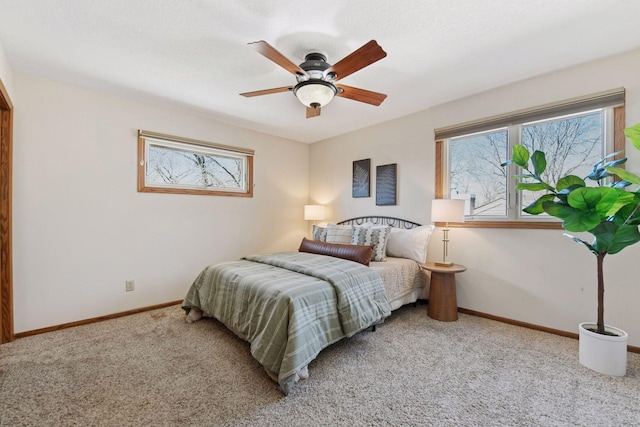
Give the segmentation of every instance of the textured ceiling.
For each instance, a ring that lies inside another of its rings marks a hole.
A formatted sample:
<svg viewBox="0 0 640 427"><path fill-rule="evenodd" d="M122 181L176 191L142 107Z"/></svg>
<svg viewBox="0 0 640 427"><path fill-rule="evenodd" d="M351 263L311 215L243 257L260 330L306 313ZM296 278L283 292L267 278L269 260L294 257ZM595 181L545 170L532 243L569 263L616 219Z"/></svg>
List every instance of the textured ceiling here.
<svg viewBox="0 0 640 427"><path fill-rule="evenodd" d="M409 0L326 0L322 2L296 2L277 0L0 0L0 40L14 71L152 102L179 106L223 122L309 143L379 123L505 84L640 47L640 0ZM250 98L240 97L239 93L296 84L294 76L246 46L249 41L265 40L298 65L307 53L315 50L327 55L329 63L335 63L370 40L375 38L389 56L343 79L340 83L389 95L380 107L336 97L317 118L305 119L305 108L288 92Z"/></svg>

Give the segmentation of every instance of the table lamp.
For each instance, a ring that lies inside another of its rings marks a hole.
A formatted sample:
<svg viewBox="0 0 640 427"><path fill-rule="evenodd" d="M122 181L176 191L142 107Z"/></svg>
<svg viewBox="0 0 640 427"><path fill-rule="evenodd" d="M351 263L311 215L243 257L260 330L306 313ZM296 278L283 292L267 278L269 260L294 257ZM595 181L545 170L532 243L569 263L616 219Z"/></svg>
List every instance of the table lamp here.
<svg viewBox="0 0 640 427"><path fill-rule="evenodd" d="M321 205L304 205L304 220L312 220L314 225L316 220L325 220L325 207Z"/></svg>
<svg viewBox="0 0 640 427"><path fill-rule="evenodd" d="M449 222L464 222L464 213L465 201L461 199L433 199L431 207L431 220L434 222L444 222L445 226L443 229L443 261L434 263L439 266L452 266L453 262L446 260L448 253L448 247L449 239L448 235L449 229Z"/></svg>

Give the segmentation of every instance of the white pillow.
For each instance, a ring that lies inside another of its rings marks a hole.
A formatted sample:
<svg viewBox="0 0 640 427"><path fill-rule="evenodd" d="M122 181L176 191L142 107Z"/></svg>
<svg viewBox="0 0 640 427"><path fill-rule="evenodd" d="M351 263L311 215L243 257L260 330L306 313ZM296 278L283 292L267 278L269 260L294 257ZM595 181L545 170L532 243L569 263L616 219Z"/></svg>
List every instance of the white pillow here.
<svg viewBox="0 0 640 427"><path fill-rule="evenodd" d="M426 262L427 250L427 246L434 227L433 225L426 225L411 229L392 228L388 237L386 252L386 256L412 259L420 263Z"/></svg>
<svg viewBox="0 0 640 427"><path fill-rule="evenodd" d="M326 242L330 243L345 244L350 244L353 230L353 226L349 225L342 225L328 224L327 227Z"/></svg>

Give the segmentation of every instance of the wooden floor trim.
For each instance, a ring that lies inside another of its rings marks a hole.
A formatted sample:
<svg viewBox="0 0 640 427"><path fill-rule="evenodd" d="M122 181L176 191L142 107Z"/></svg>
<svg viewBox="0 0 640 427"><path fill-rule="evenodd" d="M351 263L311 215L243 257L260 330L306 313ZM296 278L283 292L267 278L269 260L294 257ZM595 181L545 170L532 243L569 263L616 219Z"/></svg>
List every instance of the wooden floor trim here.
<svg viewBox="0 0 640 427"><path fill-rule="evenodd" d="M63 324L15 334L15 338L21 338L48 332L65 329L77 326L94 323L106 320L113 319L139 313L181 304L183 300L180 300L131 310L74 322L67 323ZM561 336L575 339L579 338L578 334L533 324L473 310L462 308L458 308L458 312L517 326ZM640 354L640 347L634 346L628 346L628 351Z"/></svg>
<svg viewBox="0 0 640 427"><path fill-rule="evenodd" d="M180 304L184 301L180 300L141 308L126 311L83 320L34 330L14 334L16 339L64 329L98 322L117 318L139 313L154 310Z"/></svg>
<svg viewBox="0 0 640 427"><path fill-rule="evenodd" d="M529 323L493 315L473 310L462 308L458 308L459 312L500 322L548 333L561 336L576 339L580 338L578 334L556 329L546 327ZM634 346L628 346L627 348L629 352L638 353L640 354L640 347Z"/></svg>

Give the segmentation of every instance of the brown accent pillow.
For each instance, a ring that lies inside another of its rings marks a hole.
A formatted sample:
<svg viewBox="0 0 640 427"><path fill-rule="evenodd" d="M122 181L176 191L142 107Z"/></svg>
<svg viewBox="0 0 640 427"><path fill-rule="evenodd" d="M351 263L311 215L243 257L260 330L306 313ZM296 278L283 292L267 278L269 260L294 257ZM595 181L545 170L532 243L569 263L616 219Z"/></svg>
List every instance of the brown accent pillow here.
<svg viewBox="0 0 640 427"><path fill-rule="evenodd" d="M369 265L374 249L374 245L366 246L329 243L320 241L310 240L303 238L298 252L304 252L325 255L357 262L369 267Z"/></svg>

